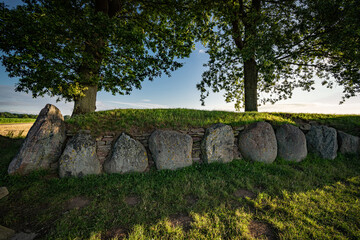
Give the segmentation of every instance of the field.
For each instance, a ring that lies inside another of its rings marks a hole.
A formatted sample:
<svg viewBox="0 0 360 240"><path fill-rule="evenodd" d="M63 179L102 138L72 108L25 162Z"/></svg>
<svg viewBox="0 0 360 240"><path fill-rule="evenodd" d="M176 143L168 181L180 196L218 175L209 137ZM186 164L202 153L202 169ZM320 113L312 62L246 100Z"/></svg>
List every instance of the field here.
<svg viewBox="0 0 360 240"><path fill-rule="evenodd" d="M300 163L292 163L278 159L272 164L265 164L239 159L227 164L196 164L190 167L175 171L157 171L151 168L149 172L120 175L116 174L75 178L58 179L56 174L44 171L36 172L24 177L6 175L7 166L20 147L22 139L0 137L0 185L8 187L10 195L0 200L0 224L20 232L35 232L40 239L217 239L360 239L360 162L357 156L346 156L340 155L334 160L323 160L311 155ZM178 116L174 112L162 110L161 121L149 123L133 121L135 131L149 131L152 126L170 128L169 124L179 127L190 127L184 115ZM358 123L351 121L358 116L344 117L318 115L316 119L340 126L344 124L355 129ZM67 122L79 128L88 126L84 119L96 119L96 114ZM193 126L214 121L218 118L217 111L212 118L210 112L205 112L209 119L194 118ZM286 115L266 114L278 118L270 121L291 121L295 119ZM133 115L119 111L124 114L113 119L138 118L139 112ZM244 122L220 118L240 125L248 123L247 115ZM155 115L143 117L142 119L160 118L157 111ZM252 114L257 120L263 114ZM174 123L170 123L170 115L173 116ZM98 122L99 126L109 124Z"/></svg>

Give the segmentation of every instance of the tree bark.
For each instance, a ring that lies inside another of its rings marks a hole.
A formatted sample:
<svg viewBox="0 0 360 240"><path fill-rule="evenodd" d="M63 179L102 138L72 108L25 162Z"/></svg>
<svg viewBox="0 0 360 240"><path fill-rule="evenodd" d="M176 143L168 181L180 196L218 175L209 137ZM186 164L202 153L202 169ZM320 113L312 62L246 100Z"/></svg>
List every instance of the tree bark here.
<svg viewBox="0 0 360 240"><path fill-rule="evenodd" d="M244 63L244 72L245 102L245 111L253 111L257 112L258 111L257 106L257 88L258 74L256 62L254 58L251 58Z"/></svg>
<svg viewBox="0 0 360 240"><path fill-rule="evenodd" d="M96 99L98 87L97 85L92 85L94 86L86 86L87 88L88 89L84 91L84 94L85 96L74 99L74 107L73 111L72 116L83 114L91 112L94 112L96 108Z"/></svg>

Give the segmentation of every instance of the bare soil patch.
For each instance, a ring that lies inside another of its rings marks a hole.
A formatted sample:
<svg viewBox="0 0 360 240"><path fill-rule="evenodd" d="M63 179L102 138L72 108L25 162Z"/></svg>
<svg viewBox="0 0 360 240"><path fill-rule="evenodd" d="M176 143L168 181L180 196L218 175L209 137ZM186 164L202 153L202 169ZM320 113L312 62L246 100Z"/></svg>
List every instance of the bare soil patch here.
<svg viewBox="0 0 360 240"><path fill-rule="evenodd" d="M244 198L249 197L251 199L255 199L257 195L254 193L246 189L239 189L234 192L234 196L240 198Z"/></svg>
<svg viewBox="0 0 360 240"><path fill-rule="evenodd" d="M76 209L80 209L89 205L91 201L88 199L84 197L80 196L72 198L66 202L66 204L65 208L67 211L70 210Z"/></svg>
<svg viewBox="0 0 360 240"><path fill-rule="evenodd" d="M102 240L108 240L116 238L120 240L121 239L125 239L127 236L127 230L123 228L114 228L110 230L109 230L104 234L101 237Z"/></svg>
<svg viewBox="0 0 360 240"><path fill-rule="evenodd" d="M196 204L198 202L198 198L194 195L190 194L192 195L187 195L185 198L186 201L188 205L192 206Z"/></svg>
<svg viewBox="0 0 360 240"><path fill-rule="evenodd" d="M170 216L170 221L172 226L177 227L175 226L180 226L182 227L184 231L186 231L190 230L191 226L191 222L194 220L189 216L181 213L182 214L178 214Z"/></svg>
<svg viewBox="0 0 360 240"><path fill-rule="evenodd" d="M248 227L250 234L253 238L259 239L265 239L272 240L277 239L276 234L273 228L270 224L267 223L254 220L252 221L251 221Z"/></svg>
<svg viewBox="0 0 360 240"><path fill-rule="evenodd" d="M17 124L0 124L0 135L4 136L15 137L25 137L30 129L32 127L33 123L19 123Z"/></svg>
<svg viewBox="0 0 360 240"><path fill-rule="evenodd" d="M140 203L141 199L137 196L135 195L131 195L133 196L129 196L125 197L124 202L129 205L132 206L134 206Z"/></svg>

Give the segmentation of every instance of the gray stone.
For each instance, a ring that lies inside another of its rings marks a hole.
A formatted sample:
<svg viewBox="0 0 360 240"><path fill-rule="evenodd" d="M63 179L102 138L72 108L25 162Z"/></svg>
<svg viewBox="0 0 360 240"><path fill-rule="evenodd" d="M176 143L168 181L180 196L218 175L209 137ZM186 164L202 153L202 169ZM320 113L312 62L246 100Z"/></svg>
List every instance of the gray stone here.
<svg viewBox="0 0 360 240"><path fill-rule="evenodd" d="M8 195L9 193L7 188L5 187L0 187L0 199L1 199Z"/></svg>
<svg viewBox="0 0 360 240"><path fill-rule="evenodd" d="M145 171L148 166L148 159L145 147L138 141L132 138L124 133L122 133L115 143L113 149L111 158L104 162L104 171L108 173L118 173L137 172L141 172Z"/></svg>
<svg viewBox="0 0 360 240"><path fill-rule="evenodd" d="M269 123L263 122L257 122L252 124L247 128L239 134L239 149L243 157L255 161L267 163L272 163L276 159L277 153L277 144L276 137L274 131L272 127Z"/></svg>
<svg viewBox="0 0 360 240"><path fill-rule="evenodd" d="M156 130L151 134L149 141L149 147L156 165L157 169L161 170L164 169L168 169L173 170L192 165L192 160L191 153L193 141L189 135L179 133L174 131Z"/></svg>
<svg viewBox="0 0 360 240"><path fill-rule="evenodd" d="M96 153L96 143L94 139L89 134L78 133L68 142L64 151L59 160L59 177L67 177L74 176L79 177L90 174L100 174L101 170L101 166Z"/></svg>
<svg viewBox="0 0 360 240"><path fill-rule="evenodd" d="M21 232L16 234L10 239L13 240L32 240L36 238L37 234L35 233L27 233Z"/></svg>
<svg viewBox="0 0 360 240"><path fill-rule="evenodd" d="M64 120L60 110L51 104L47 104L41 111L38 117L28 133L18 153L9 165L8 172L10 174L27 174L33 170L46 169L50 169L51 164L57 161L61 154L66 137L66 133Z"/></svg>
<svg viewBox="0 0 360 240"><path fill-rule="evenodd" d="M233 150L234 142L234 134L231 126L220 123L213 125L206 130L201 146L203 161L208 163L217 162L223 162L223 163L232 161L234 158L234 148Z"/></svg>
<svg viewBox="0 0 360 240"><path fill-rule="evenodd" d="M337 155L338 146L337 139L337 133L335 129L330 127L324 126L312 126L311 130L306 134L306 136L308 152L313 153L314 153L325 159L335 159Z"/></svg>
<svg viewBox="0 0 360 240"><path fill-rule="evenodd" d="M0 240L7 240L11 238L15 235L15 231L13 230L0 225Z"/></svg>
<svg viewBox="0 0 360 240"><path fill-rule="evenodd" d="M339 151L343 154L348 154L348 153L352 154L356 154L360 153L360 139L359 137L348 134L341 131L338 131L338 139Z"/></svg>
<svg viewBox="0 0 360 240"><path fill-rule="evenodd" d="M290 161L294 161L298 162L302 160L307 156L307 152L306 139L305 135L299 128L289 124L285 124L280 126L276 129L276 134L278 149L277 156L286 160Z"/></svg>

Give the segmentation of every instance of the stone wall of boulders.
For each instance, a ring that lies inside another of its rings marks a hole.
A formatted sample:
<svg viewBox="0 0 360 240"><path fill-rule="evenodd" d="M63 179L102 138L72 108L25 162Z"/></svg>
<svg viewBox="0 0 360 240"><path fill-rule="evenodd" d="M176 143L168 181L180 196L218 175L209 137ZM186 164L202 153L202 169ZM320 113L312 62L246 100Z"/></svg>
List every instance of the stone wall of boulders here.
<svg viewBox="0 0 360 240"><path fill-rule="evenodd" d="M144 172L154 166L159 170L166 169L173 170L189 166L196 162L206 163L219 162L225 163L236 159L243 158L266 163L272 163L278 157L290 161L301 162L310 153L316 154L323 158L333 160L339 151L344 154L360 154L360 142L359 137L342 132L330 127L317 125L309 125L298 127L288 124L273 126L266 122L258 122L242 127L233 127L220 123L215 124L207 128L198 128L185 131L163 130L156 130L151 133L131 136L125 133L111 133L95 138L91 136L91 132L86 130L75 133L66 133L65 125L61 113L55 106L48 104L40 113L38 118L29 132L19 152L10 164L8 170L9 174L26 174L34 170L58 168L59 176L64 177L74 176L79 177L90 174L113 173Z"/></svg>

